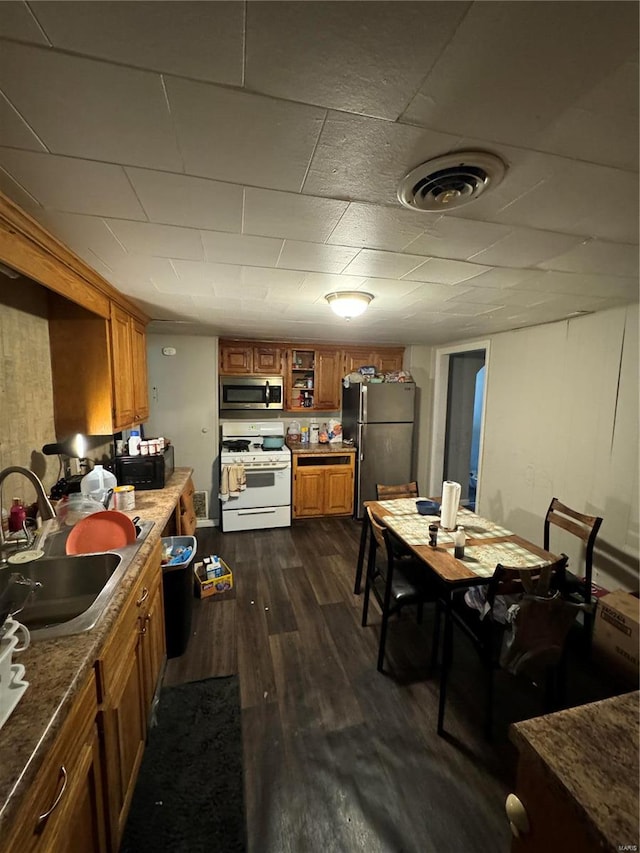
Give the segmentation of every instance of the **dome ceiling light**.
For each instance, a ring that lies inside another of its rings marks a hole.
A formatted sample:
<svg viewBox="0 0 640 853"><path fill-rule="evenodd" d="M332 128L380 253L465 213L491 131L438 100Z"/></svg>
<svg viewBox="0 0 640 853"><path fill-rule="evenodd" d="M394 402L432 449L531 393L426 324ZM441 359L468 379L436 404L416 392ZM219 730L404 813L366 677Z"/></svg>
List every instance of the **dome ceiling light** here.
<svg viewBox="0 0 640 853"><path fill-rule="evenodd" d="M348 321L354 317L360 316L366 309L374 297L372 294L361 291L344 291L340 292L333 292L325 296L325 298L336 315Z"/></svg>
<svg viewBox="0 0 640 853"><path fill-rule="evenodd" d="M444 212L458 208L471 202L489 189L498 185L502 180L506 172L506 165L498 156L489 153L474 151L465 151L438 157L420 165L407 174L398 187L397 196L402 205L414 210Z"/></svg>

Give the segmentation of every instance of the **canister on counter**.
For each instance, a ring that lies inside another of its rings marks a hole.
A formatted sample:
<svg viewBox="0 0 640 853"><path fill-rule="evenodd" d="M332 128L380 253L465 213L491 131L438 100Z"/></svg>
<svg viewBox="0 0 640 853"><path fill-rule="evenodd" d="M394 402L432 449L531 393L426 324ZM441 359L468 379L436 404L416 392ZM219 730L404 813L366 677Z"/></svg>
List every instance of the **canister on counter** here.
<svg viewBox="0 0 640 853"><path fill-rule="evenodd" d="M113 508L120 511L129 511L135 509L135 489L133 485L123 485L121 486L116 486L113 491Z"/></svg>

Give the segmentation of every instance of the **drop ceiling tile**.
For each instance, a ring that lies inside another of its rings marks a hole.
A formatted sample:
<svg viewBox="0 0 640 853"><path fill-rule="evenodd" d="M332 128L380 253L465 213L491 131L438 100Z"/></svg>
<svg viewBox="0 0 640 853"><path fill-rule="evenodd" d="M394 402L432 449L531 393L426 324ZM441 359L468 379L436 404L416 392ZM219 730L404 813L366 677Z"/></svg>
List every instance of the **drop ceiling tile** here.
<svg viewBox="0 0 640 853"><path fill-rule="evenodd" d="M474 262L500 266L514 266L529 267L542 262L549 258L570 250L581 242L580 238L576 236L546 231L522 228L514 228L504 237L488 248L474 254L470 257Z"/></svg>
<svg viewBox="0 0 640 853"><path fill-rule="evenodd" d="M225 233L214 231L202 231L201 236L204 247L206 260L211 262L258 266L275 266L283 244L283 240L274 238L248 236L240 234Z"/></svg>
<svg viewBox="0 0 640 853"><path fill-rule="evenodd" d="M397 189L400 182L409 171L425 161L453 150L461 140L459 136L343 113L329 112L303 188L305 194L346 198L352 201L366 201L399 207Z"/></svg>
<svg viewBox="0 0 640 853"><path fill-rule="evenodd" d="M449 215L443 215L435 223L427 225L423 234L405 246L405 250L413 254L421 254L444 258L466 260L477 252L492 245L509 233L509 227L488 222L483 222L456 218Z"/></svg>
<svg viewBox="0 0 640 853"><path fill-rule="evenodd" d="M0 18L0 37L39 44L48 44L47 39L30 10L26 2L17 2L13 0L4 0L1 7L2 11Z"/></svg>
<svg viewBox="0 0 640 853"><path fill-rule="evenodd" d="M122 253L118 255L112 254L108 260L108 265L113 271L113 275L107 278L119 288L124 288L124 292L129 292L140 285L145 287L152 286L160 292L179 292L179 279L169 259Z"/></svg>
<svg viewBox="0 0 640 853"><path fill-rule="evenodd" d="M326 113L318 108L276 100L258 95L224 89L211 84L197 83L175 78L165 78L166 88L187 173L256 186L295 191L300 190Z"/></svg>
<svg viewBox="0 0 640 853"><path fill-rule="evenodd" d="M566 272L548 271L539 273L539 276L522 284L515 285L515 289L520 289L566 295L585 295L600 298L612 298L638 301L638 279L600 274L570 273Z"/></svg>
<svg viewBox="0 0 640 853"><path fill-rule="evenodd" d="M0 91L0 145L4 146L41 151L46 151L46 148L29 126Z"/></svg>
<svg viewBox="0 0 640 853"><path fill-rule="evenodd" d="M364 278L360 287L354 288L349 287L346 282L341 286L333 289L358 289L373 293L377 307L388 299L398 303L415 301L416 295L423 292L424 285L419 282L411 281L407 279L391 279L379 277ZM447 291L451 290L447 287Z"/></svg>
<svg viewBox="0 0 640 853"><path fill-rule="evenodd" d="M61 241L77 252L91 250L106 265L110 267L115 260L126 258L126 252L104 220L98 217L49 211L42 211L38 216L38 221Z"/></svg>
<svg viewBox="0 0 640 853"><path fill-rule="evenodd" d="M251 188L246 188L245 193L245 201L243 233L264 236L278 237L296 240L322 242L326 240L347 207L347 202L332 199L316 198L281 192Z"/></svg>
<svg viewBox="0 0 640 853"><path fill-rule="evenodd" d="M250 2L247 7L247 61L246 84L249 88L288 99L324 105L347 111L395 119L415 92L466 12L469 3L368 3L366 9L356 3Z"/></svg>
<svg viewBox="0 0 640 853"><path fill-rule="evenodd" d="M611 275L630 276L637 276L639 267L638 247L595 240L591 240L576 246L567 252L539 264L541 268L563 271L585 273L607 273Z"/></svg>
<svg viewBox="0 0 640 853"><path fill-rule="evenodd" d="M474 263L469 263L462 261L434 258L429 258L417 268L408 273L405 277L412 280L425 281L446 284L457 284L472 279L476 276L488 271L490 267Z"/></svg>
<svg viewBox="0 0 640 853"><path fill-rule="evenodd" d="M500 267L489 270L473 278L473 287L510 288L519 284L526 287L526 282L539 279L539 271L535 269L528 269L502 268Z"/></svg>
<svg viewBox="0 0 640 853"><path fill-rule="evenodd" d="M350 264L346 267L345 272L349 275L361 275L386 278L400 278L413 270L424 262L424 257L375 250L363 249Z"/></svg>
<svg viewBox="0 0 640 853"><path fill-rule="evenodd" d="M189 292L201 292L218 284L222 284L226 282L235 283L237 287L240 285L242 268L237 265L214 263L205 263L189 260L177 260L171 262L180 280Z"/></svg>
<svg viewBox="0 0 640 853"><path fill-rule="evenodd" d="M306 274L304 278L304 283L300 293L301 297L311 296L315 299L323 295L339 289L343 289L354 290L358 289L369 290L364 285L366 278L363 276L353 276L318 273L311 272Z"/></svg>
<svg viewBox="0 0 640 853"><path fill-rule="evenodd" d="M0 166L0 191L21 207L24 210L37 217L42 209L40 203L11 176Z"/></svg>
<svg viewBox="0 0 640 853"><path fill-rule="evenodd" d="M476 288L472 287L467 292L452 297L450 301L466 301L478 304L485 304L497 306L514 306L529 307L550 301L554 297L549 294L523 290L480 287ZM468 283L473 286L474 281Z"/></svg>
<svg viewBox="0 0 640 853"><path fill-rule="evenodd" d="M399 251L422 234L424 229L437 221L439 214L419 213L398 207L386 207L382 205L351 203L331 234L327 243L395 251Z"/></svg>
<svg viewBox="0 0 640 853"><path fill-rule="evenodd" d="M3 68L1 86L7 97L52 152L84 158L177 171L183 170L160 75L59 53L53 50L6 43L3 47ZM71 114L74 120L61 119Z"/></svg>
<svg viewBox="0 0 640 853"><path fill-rule="evenodd" d="M406 110L403 118L427 126L538 149L546 127L609 75L637 49L638 4L594 2L580 5L578 13L574 3L475 3L427 77L420 92ZM575 38L578 14L580 38ZM574 149L573 156L582 156Z"/></svg>
<svg viewBox="0 0 640 853"><path fill-rule="evenodd" d="M247 266L243 266L241 270L241 276L240 280L243 286L245 285L258 286L263 285L268 287L286 291L289 298L293 289L297 289L301 287L304 281L305 275L303 272L292 270L285 270Z"/></svg>
<svg viewBox="0 0 640 853"><path fill-rule="evenodd" d="M289 240L285 240L283 248L277 266L284 269L302 270L331 273L340 273L358 253L360 249L346 246L323 244Z"/></svg>
<svg viewBox="0 0 640 853"><path fill-rule="evenodd" d="M50 40L55 47L132 66L153 69L182 76L242 86L244 4L229 2L206 3L198 2L132 2L118 4L117 14L113 14L113 3L105 2L31 2L31 7Z"/></svg>
<svg viewBox="0 0 640 853"><path fill-rule="evenodd" d="M239 232L241 227L243 195L242 187L232 184L164 172L127 167L126 172L143 207L152 222L216 230Z"/></svg>
<svg viewBox="0 0 640 853"><path fill-rule="evenodd" d="M1 148L0 153L0 165L44 207L63 212L79 213L118 218L144 220L145 215L121 166L72 158Z"/></svg>
<svg viewBox="0 0 640 853"><path fill-rule="evenodd" d="M204 252L199 232L194 229L140 222L132 222L120 220L109 219L108 224L112 231L128 252L159 257L193 260L204 260Z"/></svg>

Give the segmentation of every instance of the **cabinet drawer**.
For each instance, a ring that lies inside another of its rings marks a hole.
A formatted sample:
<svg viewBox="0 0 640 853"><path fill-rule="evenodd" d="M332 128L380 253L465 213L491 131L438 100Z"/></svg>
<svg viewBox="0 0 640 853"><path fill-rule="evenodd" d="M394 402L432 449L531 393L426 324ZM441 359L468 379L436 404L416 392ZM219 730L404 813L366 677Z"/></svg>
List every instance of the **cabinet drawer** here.
<svg viewBox="0 0 640 853"><path fill-rule="evenodd" d="M296 463L296 467L327 466L340 466L344 465L348 466L352 464L353 454L339 455L341 454L332 454L326 455L302 456L297 459Z"/></svg>

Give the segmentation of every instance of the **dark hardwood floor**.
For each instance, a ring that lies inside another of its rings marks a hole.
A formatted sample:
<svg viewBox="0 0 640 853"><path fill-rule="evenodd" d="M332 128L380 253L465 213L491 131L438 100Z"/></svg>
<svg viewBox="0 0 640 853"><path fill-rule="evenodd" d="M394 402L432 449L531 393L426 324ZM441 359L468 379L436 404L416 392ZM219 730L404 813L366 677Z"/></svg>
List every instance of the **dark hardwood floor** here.
<svg viewBox="0 0 640 853"><path fill-rule="evenodd" d="M388 853L484 853L510 850L510 834L502 805L515 780L516 752L508 740L508 724L541 713L541 692L499 672L495 689L496 735L491 745L482 738L483 680L479 662L463 638L456 638L446 720L447 737L436 736L437 679L427 677L433 613L427 606L421 627L410 608L390 625L385 676L375 670L380 613L372 602L368 628L360 627L362 599L352 593L361 525L350 519L296 521L290 529L221 534L216 528L198 530L198 558L215 552L234 570L234 591L194 603L192 633L186 653L167 662L165 685L238 672L241 690L246 819L249 853ZM615 693L585 666L578 655L570 663L569 704L578 704Z"/></svg>

